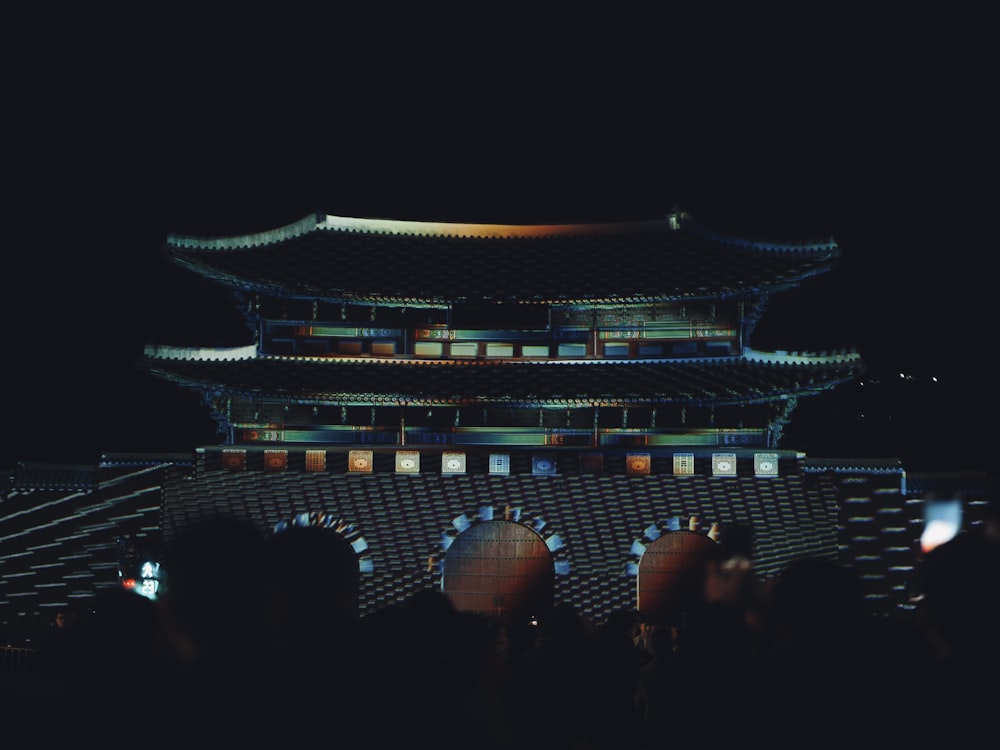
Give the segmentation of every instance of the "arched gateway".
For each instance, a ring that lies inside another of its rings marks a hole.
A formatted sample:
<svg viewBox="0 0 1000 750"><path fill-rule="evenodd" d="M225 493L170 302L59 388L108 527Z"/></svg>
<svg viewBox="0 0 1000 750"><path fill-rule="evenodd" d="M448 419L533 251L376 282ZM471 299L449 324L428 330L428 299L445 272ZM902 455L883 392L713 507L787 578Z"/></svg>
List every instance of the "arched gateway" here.
<svg viewBox="0 0 1000 750"><path fill-rule="evenodd" d="M664 622L674 621L699 598L706 563L719 554L719 545L706 535L694 531L680 530L665 534L647 545L639 563L638 576L638 608L644 617Z"/></svg>
<svg viewBox="0 0 1000 750"><path fill-rule="evenodd" d="M555 571L553 556L542 537L530 527L515 521L491 520L475 524L458 535L449 547L443 566L442 587L458 609L492 614L508 625L523 624L533 616L544 612L553 603Z"/></svg>

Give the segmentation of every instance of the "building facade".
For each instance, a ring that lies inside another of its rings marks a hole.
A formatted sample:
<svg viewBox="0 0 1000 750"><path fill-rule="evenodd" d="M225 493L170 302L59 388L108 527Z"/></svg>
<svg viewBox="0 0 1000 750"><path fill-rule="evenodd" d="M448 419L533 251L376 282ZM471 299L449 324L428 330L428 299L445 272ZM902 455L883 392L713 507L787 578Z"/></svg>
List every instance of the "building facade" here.
<svg viewBox="0 0 1000 750"><path fill-rule="evenodd" d="M24 467L9 480L0 521L13 536L14 520L24 513L65 529L54 544L81 548L47 568L33 566L34 554L4 554L3 604L26 612L76 596L83 599L124 573L119 553L94 566L110 537L135 539L155 557L182 527L219 511L250 519L268 534L291 524L333 525L353 544L362 573L361 613L394 603L425 587L440 587L462 608L490 612L517 623L562 600L598 620L614 608L634 607L653 617L676 616L706 556L748 555L761 576L775 575L795 556L814 555L860 566L873 609L886 612L906 606L906 582L922 517L898 461L817 460L782 444L782 432L800 400L858 379L865 367L855 352L757 351L750 341L770 297L830 270L841 254L834 241L777 245L712 233L677 210L651 221L604 224L532 225L447 224L314 215L269 232L230 238L168 237L164 247L173 262L228 289L247 322L245 344L227 347L147 346L141 365L152 376L197 392L218 426L219 444L193 447L192 456L108 456L94 472L79 471L50 488L67 499L40 503L40 483L52 481L52 467ZM57 574L48 588L38 586L46 571Z"/></svg>

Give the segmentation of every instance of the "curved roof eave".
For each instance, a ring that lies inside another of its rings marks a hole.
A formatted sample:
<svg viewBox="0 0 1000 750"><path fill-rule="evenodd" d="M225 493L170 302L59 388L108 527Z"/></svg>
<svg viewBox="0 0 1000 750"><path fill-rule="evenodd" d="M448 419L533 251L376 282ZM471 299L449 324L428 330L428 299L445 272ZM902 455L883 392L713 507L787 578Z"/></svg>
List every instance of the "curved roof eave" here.
<svg viewBox="0 0 1000 750"><path fill-rule="evenodd" d="M281 357L255 358L248 347L224 350L216 357L203 350L162 350L147 348L146 366L150 373L174 383L210 394L230 394L251 399L296 403L452 405L493 404L551 406L650 405L730 405L773 402L827 391L857 378L865 367L856 353L810 354L756 352L741 365L711 358L680 363L563 362L557 363L460 362L428 360L346 360L310 357ZM763 366L767 372L776 367L790 374L783 384L771 382L771 375L761 376ZM371 391L371 379L379 376L380 367L386 367L383 390ZM521 386L512 389L502 384L505 373L513 371ZM595 371L608 368L618 384L609 392L603 374ZM313 382L291 375L298 362ZM285 383L301 383L301 387L288 389ZM570 372L575 368L584 368L587 372ZM524 379L533 370L538 376Z"/></svg>
<svg viewBox="0 0 1000 750"><path fill-rule="evenodd" d="M160 373L161 377L176 385L220 396L228 395L263 402L314 405L330 404L338 406L374 406L445 407L484 406L579 408L683 406L723 407L784 402L796 397L815 395L837 387L848 380L830 381L821 386L742 397L733 396L719 398L710 393L687 393L680 396L646 397L628 396L616 397L605 395L586 398L521 396L449 396L408 393L389 394L378 392L304 392L298 393L274 392L223 385Z"/></svg>
<svg viewBox="0 0 1000 750"><path fill-rule="evenodd" d="M199 237L169 233L166 245L189 249L218 250L259 247L274 244L315 232L340 232L399 236L444 237L474 239L564 237L568 236L624 234L660 228L676 232L682 228L718 243L767 251L786 252L813 251L837 255L841 251L832 237L818 241L784 242L759 241L711 230L695 223L689 214L676 208L662 217L646 220L596 223L530 224L506 224L422 221L338 216L316 212L288 225L260 232L222 237Z"/></svg>
<svg viewBox="0 0 1000 750"><path fill-rule="evenodd" d="M274 244L315 232L340 232L397 236L443 237L479 239L496 238L529 238L620 233L626 233L664 226L677 227L680 221L671 213L665 218L640 221L592 223L548 224L500 224L422 221L350 217L314 213L288 225L261 232L220 237L200 237L170 233L167 238L167 245L180 248L206 250L226 250L259 247Z"/></svg>
<svg viewBox="0 0 1000 750"><path fill-rule="evenodd" d="M756 298L789 288L793 288L806 279L825 273L829 268L815 269L770 285L761 285L738 288L701 289L658 294L640 293L632 295L576 295L572 297L552 296L517 297L507 295L501 298L466 295L436 296L420 296L303 287L295 288L222 272L211 266L180 258L174 258L176 264L207 279L235 290L289 299L318 300L335 304L354 304L417 307L444 307L457 304L503 303L523 305L572 306L619 306L625 304L651 304L667 302Z"/></svg>
<svg viewBox="0 0 1000 750"><path fill-rule="evenodd" d="M473 302L502 302L531 305L625 304L706 299L748 298L795 286L806 279L829 270L840 251L834 242L767 243L708 231L694 225L686 214L675 212L656 220L597 224L522 225L468 224L349 218L317 214L271 231L234 237L199 238L171 235L167 243L174 263L231 288L276 297L326 300L330 302L432 307ZM733 256L733 263L714 256L727 256L729 247L754 254ZM271 258L268 248L280 246L282 254ZM624 266L623 253L636 260ZM376 274L364 267L366 262L379 269ZM390 245L375 239L378 235L389 238ZM745 265L746 275L732 267ZM719 274L719 264L730 271Z"/></svg>

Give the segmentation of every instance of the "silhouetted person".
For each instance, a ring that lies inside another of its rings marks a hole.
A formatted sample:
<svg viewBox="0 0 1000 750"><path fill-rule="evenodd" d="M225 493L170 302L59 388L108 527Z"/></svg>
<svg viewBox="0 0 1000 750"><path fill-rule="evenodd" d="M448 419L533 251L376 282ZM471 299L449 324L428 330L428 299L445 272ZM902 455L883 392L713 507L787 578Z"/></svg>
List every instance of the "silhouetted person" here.
<svg viewBox="0 0 1000 750"><path fill-rule="evenodd" d="M388 606L363 618L362 622L368 641L373 645L376 692L374 697L380 732L372 747L389 750L401 747L478 748L502 750L509 747L510 731L496 724L500 715L481 702L490 695L479 689L485 665L476 631L441 590L424 589L413 594L400 604Z"/></svg>
<svg viewBox="0 0 1000 750"><path fill-rule="evenodd" d="M635 702L635 693L638 685L640 668L650 660L652 656L635 644L635 638L639 631L639 615L637 611L623 608L611 611L590 640L595 676L602 688L601 704L595 718L597 725L596 734L603 748L632 747L637 740L641 724Z"/></svg>
<svg viewBox="0 0 1000 750"><path fill-rule="evenodd" d="M14 746L33 745L47 748L65 743L114 749L132 747L140 737L145 748L175 748L190 740L183 722L197 710L197 703L183 685L176 682L171 651L168 647L157 606L150 600L118 585L101 590L92 600L88 610L64 629L71 636L41 663L15 702L3 701L4 708L12 710L2 723L4 739ZM164 717L171 717L150 734L149 726L159 724Z"/></svg>
<svg viewBox="0 0 1000 750"><path fill-rule="evenodd" d="M683 695L684 687L675 653L675 629L667 623L658 623L649 630L648 649L653 658L640 668L634 699L641 728L641 747L650 749L675 747L679 746L679 736L683 723Z"/></svg>
<svg viewBox="0 0 1000 750"><path fill-rule="evenodd" d="M930 647L920 676L925 688L922 694L924 702L918 714L927 747L940 748L978 746L995 742L1000 732L1000 600L1000 542L985 529L964 532L927 553L919 566L923 598L918 607L918 621Z"/></svg>
<svg viewBox="0 0 1000 750"><path fill-rule="evenodd" d="M320 526L292 526L269 537L267 544L268 579L262 589L265 593L270 650L259 659L265 680L276 687L269 710L276 716L285 716L285 721L267 724L271 745L301 746L310 743L316 734L318 717L329 727L339 748L355 748L374 742L378 727L372 716L373 691L371 653L362 636L359 614L360 572L357 556L347 539L332 528ZM303 720L294 717L315 717Z"/></svg>
<svg viewBox="0 0 1000 750"><path fill-rule="evenodd" d="M37 665L41 668L62 670L75 666L75 662L84 655L80 646L81 632L80 616L65 608L56 610L47 629L38 642Z"/></svg>
<svg viewBox="0 0 1000 750"><path fill-rule="evenodd" d="M909 746L914 736L904 719L911 707L912 665L908 654L889 630L866 613L858 577L853 570L824 558L796 558L782 571L772 589L765 637L758 652L750 651L731 674L723 691L717 731L719 748L743 742L777 748L883 748L889 746Z"/></svg>
<svg viewBox="0 0 1000 750"><path fill-rule="evenodd" d="M525 745L531 749L573 750L590 746L600 727L599 715L604 697L604 688L595 669L590 639L594 636L594 629L586 618L570 603L557 603L539 618L534 649L522 651L513 664L513 685L522 706L530 731L525 733Z"/></svg>
<svg viewBox="0 0 1000 750"><path fill-rule="evenodd" d="M657 624L649 618L641 615L639 619L638 631L633 640L634 645L652 656L653 652L652 643L652 633Z"/></svg>
<svg viewBox="0 0 1000 750"><path fill-rule="evenodd" d="M276 718L272 709L277 686L269 683L261 664L273 651L273 634L269 626L266 588L269 572L265 536L249 522L221 515L195 521L179 530L165 550L163 567L166 571L166 585L160 598L166 629L179 664L179 678L194 697L200 710L174 719L185 724L193 747L226 746L262 747Z"/></svg>

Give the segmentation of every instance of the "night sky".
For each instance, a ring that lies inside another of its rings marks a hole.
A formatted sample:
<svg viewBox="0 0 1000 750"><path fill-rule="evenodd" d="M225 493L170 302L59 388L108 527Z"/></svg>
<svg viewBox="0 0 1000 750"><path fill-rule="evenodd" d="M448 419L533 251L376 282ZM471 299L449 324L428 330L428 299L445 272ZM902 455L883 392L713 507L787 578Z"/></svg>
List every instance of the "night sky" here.
<svg viewBox="0 0 1000 750"><path fill-rule="evenodd" d="M993 86L986 86L991 50L977 18L810 15L748 18L681 12L565 18L542 14L468 19L354 11L312 15L99 18L15 16L8 25L3 286L5 422L0 443L0 468L25 460L92 464L103 452L182 451L217 442L213 425L193 395L150 380L132 366L146 343L223 344L242 332L227 295L168 266L159 252L167 233L234 234L271 229L317 211L346 216L501 223L559 223L653 219L678 206L712 229L760 240L793 241L835 238L844 253L837 271L773 300L751 343L764 349L861 351L874 381L801 405L782 445L816 456L902 457L912 471L994 470L991 430L999 415L991 365L997 322L992 263L987 142Z"/></svg>

